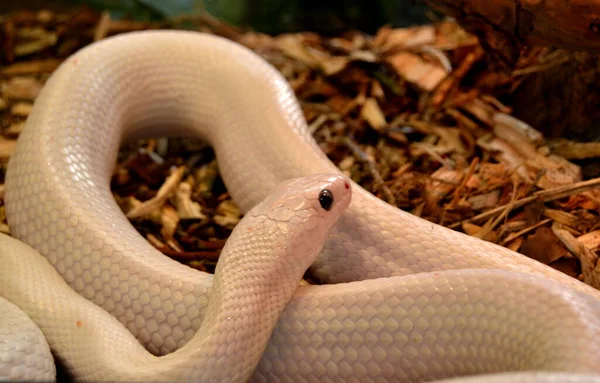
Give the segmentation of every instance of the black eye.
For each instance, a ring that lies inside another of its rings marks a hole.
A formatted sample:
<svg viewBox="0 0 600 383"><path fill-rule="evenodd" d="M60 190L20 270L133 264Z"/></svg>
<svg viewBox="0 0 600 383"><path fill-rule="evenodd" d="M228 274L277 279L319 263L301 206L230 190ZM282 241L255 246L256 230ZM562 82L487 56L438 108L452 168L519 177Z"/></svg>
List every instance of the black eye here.
<svg viewBox="0 0 600 383"><path fill-rule="evenodd" d="M328 189L324 189L320 192L319 197L319 201L320 205L324 210L328 211L330 210L332 206L334 201L333 194Z"/></svg>

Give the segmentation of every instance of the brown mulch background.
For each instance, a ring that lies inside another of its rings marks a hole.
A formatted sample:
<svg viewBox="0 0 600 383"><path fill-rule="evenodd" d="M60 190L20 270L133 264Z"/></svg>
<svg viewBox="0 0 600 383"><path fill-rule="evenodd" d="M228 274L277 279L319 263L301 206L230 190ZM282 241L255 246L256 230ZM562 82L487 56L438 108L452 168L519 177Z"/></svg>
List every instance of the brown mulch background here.
<svg viewBox="0 0 600 383"><path fill-rule="evenodd" d="M515 69L496 64L493 52L485 52L476 39L450 20L404 30L382 27L374 37L355 31L327 38L311 33L289 34L274 37L230 27L205 14L158 23L111 20L108 16L81 7L62 14L47 11L17 12L0 17L0 112L2 116L0 143L0 181L33 102L48 76L65 58L87 44L118 33L144 29L185 27L228 37L254 50L284 74L298 95L311 131L325 153L349 176L383 200L430 221L511 248L600 288L600 271L596 269L600 247L600 178L596 174L585 178L577 161L600 157L600 144L545 139L538 131L511 116L511 96L528 76L572 60L571 52L538 48L523 49ZM158 138L122 148L112 182L114 197L140 233L165 254L194 268L212 272L226 238L241 216L222 183L211 148L199 142ZM2 204L0 231L9 233Z"/></svg>

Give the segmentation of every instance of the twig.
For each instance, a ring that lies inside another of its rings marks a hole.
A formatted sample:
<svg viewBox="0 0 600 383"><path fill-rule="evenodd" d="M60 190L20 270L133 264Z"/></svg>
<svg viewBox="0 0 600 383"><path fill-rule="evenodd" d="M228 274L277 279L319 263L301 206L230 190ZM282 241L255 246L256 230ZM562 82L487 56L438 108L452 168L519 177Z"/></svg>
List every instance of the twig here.
<svg viewBox="0 0 600 383"><path fill-rule="evenodd" d="M465 187L468 181L474 172L476 167L479 163L479 158L475 157L472 161L470 165L459 186L455 189L453 198L448 207L448 209L454 207L460 198L460 194Z"/></svg>
<svg viewBox="0 0 600 383"><path fill-rule="evenodd" d="M156 195L152 198L138 205L126 213L127 218L132 219L141 217L162 206L173 193L179 184L186 170L186 166L181 166L173 171L169 177L165 181L163 185L159 189Z"/></svg>
<svg viewBox="0 0 600 383"><path fill-rule="evenodd" d="M101 16L94 31L93 41L98 41L104 39L107 35L110 29L111 23L111 18L109 12L104 11Z"/></svg>
<svg viewBox="0 0 600 383"><path fill-rule="evenodd" d="M360 148L358 144L353 141L349 136L344 137L344 142L351 150L356 157L364 163L366 164L369 171L375 182L376 187L380 188L386 199L388 203L393 204L395 203L395 198L391 191L387 186L383 178L377 169L376 165L372 159Z"/></svg>
<svg viewBox="0 0 600 383"><path fill-rule="evenodd" d="M418 142L419 143L414 143L412 144L413 146L422 150L435 160L437 161L444 166L450 169L452 169L456 166L452 160L446 159L439 155L429 144Z"/></svg>
<svg viewBox="0 0 600 383"><path fill-rule="evenodd" d="M174 259L187 261L192 260L199 259L199 258L213 261L217 261L220 254L220 250L210 251L197 251L189 252L181 250L177 250L172 248L160 240L153 234L148 234L146 238L156 249L160 251L164 254ZM179 249L181 247L175 246Z"/></svg>
<svg viewBox="0 0 600 383"><path fill-rule="evenodd" d="M513 182L513 191L511 201L507 204L503 210L500 215L499 215L494 219L490 222L490 221L477 233L476 237L481 238L485 238L501 221L507 217L514 208L515 199L514 198L516 191L516 186Z"/></svg>
<svg viewBox="0 0 600 383"><path fill-rule="evenodd" d="M580 182L565 186L540 191L536 192L532 195L488 211L465 220L459 221L449 226L451 228L457 228L464 222L481 222L497 215L505 210L507 206L512 204L513 209L521 207L537 200L547 202L563 198L568 196L575 195L594 188L600 187L600 178L597 178Z"/></svg>
<svg viewBox="0 0 600 383"><path fill-rule="evenodd" d="M551 219L546 219L519 231L511 234L504 239L504 240L499 244L503 246L513 241L521 236L530 232L552 221Z"/></svg>

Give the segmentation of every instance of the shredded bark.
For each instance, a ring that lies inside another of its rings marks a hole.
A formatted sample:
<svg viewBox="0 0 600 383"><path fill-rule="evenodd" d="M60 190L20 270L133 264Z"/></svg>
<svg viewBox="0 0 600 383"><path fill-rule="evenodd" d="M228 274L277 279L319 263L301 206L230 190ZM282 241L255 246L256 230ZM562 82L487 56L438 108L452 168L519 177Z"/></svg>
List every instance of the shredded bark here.
<svg viewBox="0 0 600 383"><path fill-rule="evenodd" d="M564 56L556 56L556 51L523 47L519 52L515 71L509 71L470 34L448 19L431 25L399 29L382 27L374 37L357 31L326 38L310 32L270 36L229 26L205 14L152 23L110 19L108 13L97 13L81 7L61 15L47 11L14 13L0 18L0 34L4 52L0 59L0 112L2 116L0 151L2 175L36 97L49 75L65 58L87 44L115 34L136 30L183 27L220 35L247 46L275 66L289 81L301 104L312 134L322 149L344 173L383 200L427 220L518 251L599 288L598 253L600 249L600 178L584 179L578 160L600 157L598 143L545 139L537 130L511 115L514 108L510 95L532 74L547 70ZM242 216L223 185L212 149L201 142L157 137L122 147L111 183L116 201L139 232L162 253L192 267L212 273L224 242ZM9 233L2 204L0 231Z"/></svg>

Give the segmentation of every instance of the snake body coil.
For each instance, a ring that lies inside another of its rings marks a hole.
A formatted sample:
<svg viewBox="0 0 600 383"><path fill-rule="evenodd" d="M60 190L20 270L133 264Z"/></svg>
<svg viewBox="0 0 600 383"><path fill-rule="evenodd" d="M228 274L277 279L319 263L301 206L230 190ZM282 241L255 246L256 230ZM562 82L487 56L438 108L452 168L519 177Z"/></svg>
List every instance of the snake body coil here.
<svg viewBox="0 0 600 383"><path fill-rule="evenodd" d="M322 173L340 173L312 139L294 95L282 75L246 48L214 36L182 31L146 31L117 36L86 47L65 61L47 82L34 107L9 165L6 186L6 214L14 235L40 252L75 291L113 315L153 354L168 354L190 342L204 319L213 278L164 257L133 229L111 196L109 184L120 142L148 136L170 135L199 137L213 145L227 189L244 212L248 212L285 180ZM282 314L252 379L256 381L419 381L481 373L530 370L600 373L600 292L542 264L504 248L444 228L389 206L353 183L352 202L332 231L311 271L323 281L337 284L299 287ZM0 292L5 298L18 282L43 303L26 312L34 317L48 314L57 301L47 301L37 281L43 267L34 257L24 257L27 268L10 261ZM122 359L99 346L82 355L86 363L122 363ZM51 340L50 346L66 359L78 358L66 344ZM105 332L126 343L135 339L106 324ZM234 347L234 335L221 338L223 347Z"/></svg>

